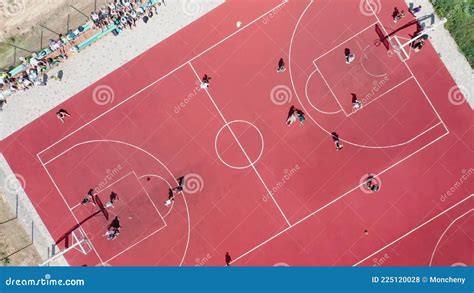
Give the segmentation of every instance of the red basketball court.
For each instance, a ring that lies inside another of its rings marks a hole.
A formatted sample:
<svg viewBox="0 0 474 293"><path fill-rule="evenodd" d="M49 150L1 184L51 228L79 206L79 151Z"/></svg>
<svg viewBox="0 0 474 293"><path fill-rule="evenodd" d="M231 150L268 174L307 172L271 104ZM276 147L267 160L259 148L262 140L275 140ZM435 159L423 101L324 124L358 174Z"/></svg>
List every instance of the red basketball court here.
<svg viewBox="0 0 474 293"><path fill-rule="evenodd" d="M402 26L402 22L394 24L390 16L394 6L405 7L402 0L383 1L383 5L368 7L364 1L264 1L248 3L229 1L68 100L61 107L72 113L63 126L58 122L53 110L3 141L2 151L16 174L26 179L25 190L50 232L62 248L68 245L69 235L73 230L86 237L91 249L86 255L73 251L64 255L71 265L224 265L224 254L229 251L235 265L473 265L471 250L473 235L472 200L472 108L451 96L458 89L429 42L420 53L408 52L408 57L381 44L376 29L378 25L387 35ZM91 187L104 204L113 190L120 196L106 219L97 206L79 204ZM285 120L291 104L303 110L307 118L303 125L286 125ZM114 216L121 218L121 234L111 242L103 235ZM175 187L179 176L185 176L184 191L177 194L171 207L164 206L170 188ZM390 43L395 44L415 31L416 27L409 26L390 36ZM374 175L381 188L375 194L366 187L367 174ZM344 148L337 152L330 134L333 130L339 134ZM205 73L212 77L208 90L200 88L200 80ZM353 111L350 94L356 94L363 107ZM276 73L278 58L285 58L286 72ZM346 65L344 54L347 47L357 58ZM407 15L405 23L414 20Z"/></svg>

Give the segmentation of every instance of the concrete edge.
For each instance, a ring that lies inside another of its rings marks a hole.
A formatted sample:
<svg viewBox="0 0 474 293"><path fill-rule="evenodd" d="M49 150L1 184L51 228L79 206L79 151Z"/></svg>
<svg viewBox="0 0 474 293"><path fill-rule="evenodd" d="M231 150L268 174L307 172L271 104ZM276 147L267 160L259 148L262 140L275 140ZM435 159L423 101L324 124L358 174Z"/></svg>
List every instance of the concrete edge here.
<svg viewBox="0 0 474 293"><path fill-rule="evenodd" d="M3 111L0 111L0 140L4 139L82 91L91 85L140 55L204 16L225 2L225 0L212 0L200 1L179 0L166 2L166 6L160 6L158 15L153 17L146 25L140 22L134 30L124 30L121 35L116 37L110 34L89 47L76 54L72 54L69 59L50 71L47 75L53 75L59 70L64 70L64 77L61 82L49 81L47 86L35 86L26 91L18 92L8 98L8 103L3 105Z"/></svg>
<svg viewBox="0 0 474 293"><path fill-rule="evenodd" d="M448 98L452 104L457 105L464 104L460 99L460 93L462 93L465 99L472 109L474 109L474 72L466 58L460 50L457 44L451 34L444 26L440 26L435 31L430 34L430 39L431 43L450 74L455 81L458 88L451 88L448 93ZM411 5L422 5L422 13L425 15L429 15L433 14L435 18L436 23L441 19L436 13L433 6L429 0L418 0L414 1L404 0L408 7Z"/></svg>
<svg viewBox="0 0 474 293"><path fill-rule="evenodd" d="M51 257L51 249L55 242L53 237L49 232L23 188L26 187L26 180L19 174L15 174L8 164L4 156L0 152L0 182L4 183L1 186L3 192L3 196L8 206L14 215L16 214L17 202L17 194L18 196L18 210L17 219L25 231L25 232L32 231L33 235L33 245L42 259L45 260ZM62 255L49 265L58 266L68 266L69 264Z"/></svg>

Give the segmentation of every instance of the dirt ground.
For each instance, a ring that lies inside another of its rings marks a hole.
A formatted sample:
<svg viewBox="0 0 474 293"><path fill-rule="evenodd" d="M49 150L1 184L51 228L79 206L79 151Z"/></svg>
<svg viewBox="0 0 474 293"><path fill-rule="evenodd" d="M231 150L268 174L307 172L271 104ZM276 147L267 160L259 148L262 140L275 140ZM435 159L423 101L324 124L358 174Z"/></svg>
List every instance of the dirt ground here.
<svg viewBox="0 0 474 293"><path fill-rule="evenodd" d="M18 58L22 56L24 57L47 46L49 39L56 39L59 33L64 33L71 29L75 29L80 25L86 22L88 17L95 7L99 8L107 3L107 0L0 0L0 68L8 69L11 66L18 64ZM12 45L17 46L16 50Z"/></svg>
<svg viewBox="0 0 474 293"><path fill-rule="evenodd" d="M3 195L0 193L0 266L37 266L42 260L32 244L31 237L31 231L26 232L12 213L3 199Z"/></svg>

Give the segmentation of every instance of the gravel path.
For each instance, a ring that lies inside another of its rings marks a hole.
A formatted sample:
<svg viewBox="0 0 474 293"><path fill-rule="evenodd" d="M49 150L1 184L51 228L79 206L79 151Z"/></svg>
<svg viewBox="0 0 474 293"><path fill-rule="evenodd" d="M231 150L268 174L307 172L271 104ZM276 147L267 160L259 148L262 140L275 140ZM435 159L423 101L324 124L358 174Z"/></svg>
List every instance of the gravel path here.
<svg viewBox="0 0 474 293"><path fill-rule="evenodd" d="M26 91L15 94L8 98L8 103L3 106L3 110L0 114L0 139L3 139L81 91L88 86L144 52L163 40L207 13L224 2L224 0L207 0L203 1L187 0L172 1L168 0L165 5L158 7L159 13L146 24L140 22L134 30L124 30L117 38L110 34L63 63L48 74L52 75L59 70L64 70L64 79L60 82L50 80L47 86L37 86Z"/></svg>

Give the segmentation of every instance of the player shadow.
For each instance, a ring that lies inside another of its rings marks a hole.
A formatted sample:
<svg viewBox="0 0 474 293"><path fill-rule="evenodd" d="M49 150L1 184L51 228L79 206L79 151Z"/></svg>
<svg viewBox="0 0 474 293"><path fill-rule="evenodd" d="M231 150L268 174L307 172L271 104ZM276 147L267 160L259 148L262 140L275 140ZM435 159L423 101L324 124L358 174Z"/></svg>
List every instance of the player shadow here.
<svg viewBox="0 0 474 293"><path fill-rule="evenodd" d="M430 14L432 15L426 15L416 19L412 20L396 29L392 32L380 39L380 41L382 41L386 39L407 28L414 26L416 26L416 29L414 33L408 35L412 38L416 36L422 31L426 28L425 27L433 25L435 22L435 18L434 14ZM428 24L426 24L426 20L430 20Z"/></svg>
<svg viewBox="0 0 474 293"><path fill-rule="evenodd" d="M375 25L375 30L379 37L379 40L386 48L388 50L391 48L387 47L389 38L392 36L405 29L411 27L415 25L416 29L414 33L408 35L412 38L418 35L423 29L423 28L418 21L418 20L415 19L396 29L390 33L386 35L384 35L380 28L378 24Z"/></svg>

